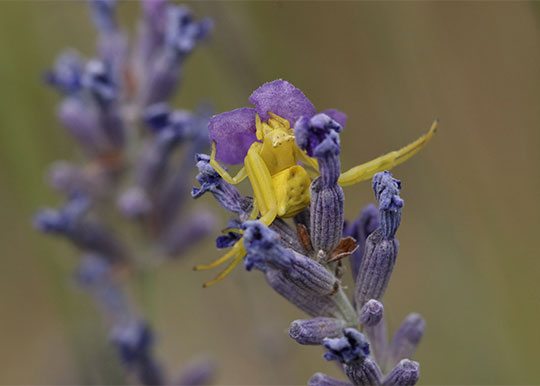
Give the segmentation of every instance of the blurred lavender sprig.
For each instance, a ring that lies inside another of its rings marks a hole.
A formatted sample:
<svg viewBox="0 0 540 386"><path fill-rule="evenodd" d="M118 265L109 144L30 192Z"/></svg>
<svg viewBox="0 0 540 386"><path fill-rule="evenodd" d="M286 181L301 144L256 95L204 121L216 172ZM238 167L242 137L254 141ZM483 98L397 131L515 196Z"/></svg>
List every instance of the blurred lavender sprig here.
<svg viewBox="0 0 540 386"><path fill-rule="evenodd" d="M107 322L111 341L117 349L120 358L134 383L156 385L177 382L172 377L168 377L154 355L154 332L125 290L121 272L135 272L147 269L166 259L179 256L215 228L214 216L206 210L191 211L182 206L189 191L195 154L209 148L207 126L211 111L204 104L198 111L175 110L167 103L182 82L184 62L212 30L212 21L208 19L197 21L187 6L170 4L168 0L141 0L142 12L135 43L130 51L128 38L116 20L117 0L87 0L93 22L98 34L96 56L87 59L74 50L67 50L59 56L53 68L45 73L45 81L63 95L58 108L58 119L84 152L86 159L82 165L63 161L53 164L49 177L50 186L64 195L67 203L59 209L45 209L36 214L33 224L41 231L63 236L78 248L82 254L76 274L77 282L92 296ZM181 384L197 384L210 382L215 369L205 359L187 368L180 378ZM117 211L136 226L142 237L125 241L124 232L111 217ZM183 162L175 162L179 155L183 157Z"/></svg>

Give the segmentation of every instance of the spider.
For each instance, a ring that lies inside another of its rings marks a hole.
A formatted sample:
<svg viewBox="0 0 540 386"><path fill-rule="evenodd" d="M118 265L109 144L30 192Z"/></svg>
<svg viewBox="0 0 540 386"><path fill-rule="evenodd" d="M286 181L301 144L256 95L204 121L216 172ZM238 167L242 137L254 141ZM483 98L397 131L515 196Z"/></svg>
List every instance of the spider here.
<svg viewBox="0 0 540 386"><path fill-rule="evenodd" d="M295 144L294 129L290 127L289 121L269 111L270 117L267 122L262 122L260 116L256 114L256 137L260 142L253 142L250 147L244 160L244 167L233 177L216 161L216 143L212 142L212 148L210 164L223 179L231 184L237 184L248 178L252 186L254 198L250 220L256 219L260 215L259 221L268 226L278 217L291 218L310 205L310 195L309 190L311 179L307 171L299 162L314 169L318 174L318 165L317 160L309 156ZM369 179L378 172L389 169L407 160L425 146L435 133L438 121L435 121L428 132L409 145L352 168L340 175L338 185L347 186ZM236 242L228 253L208 265L197 265L194 270L204 270L213 268L233 259L229 266L213 280L203 284L205 288L220 281L231 272L246 254L242 238Z"/></svg>

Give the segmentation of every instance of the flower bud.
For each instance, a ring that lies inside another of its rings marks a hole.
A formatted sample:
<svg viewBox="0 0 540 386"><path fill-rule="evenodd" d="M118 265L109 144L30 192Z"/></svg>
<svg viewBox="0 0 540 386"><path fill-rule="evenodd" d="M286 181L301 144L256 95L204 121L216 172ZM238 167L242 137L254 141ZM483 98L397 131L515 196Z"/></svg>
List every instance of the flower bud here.
<svg viewBox="0 0 540 386"><path fill-rule="evenodd" d="M387 345L387 338L386 323L384 319L383 304L374 299L371 299L363 306L359 313L359 320L364 326L364 331L369 340L373 355L379 363L384 363L384 357Z"/></svg>
<svg viewBox="0 0 540 386"><path fill-rule="evenodd" d="M394 239L389 240L384 238L381 230L378 229L370 235L366 241L366 246L363 258L359 270L355 288L355 298L356 306L359 311L367 301L371 299L380 300L384 294L391 276L398 252L398 242Z"/></svg>
<svg viewBox="0 0 540 386"><path fill-rule="evenodd" d="M380 369L376 362L370 357L366 357L365 360L359 363L345 364L344 369L345 373L354 385L375 386L380 385L382 378L382 374Z"/></svg>
<svg viewBox="0 0 540 386"><path fill-rule="evenodd" d="M245 230L244 237L244 243L247 253L245 260L246 269L250 271L253 267L264 271L269 268L283 271L285 277L297 286L318 295L330 295L336 292L339 283L333 274L328 271L325 267L311 259L284 247L279 242L279 236L259 221L247 221L244 225Z"/></svg>
<svg viewBox="0 0 540 386"><path fill-rule="evenodd" d="M399 191L401 188L401 181L393 178L391 172L385 171L375 174L372 180L372 185L376 198L379 203L380 219L382 234L385 239L392 239L394 236L400 224L401 218L401 209L403 206L403 201L399 195Z"/></svg>
<svg viewBox="0 0 540 386"><path fill-rule="evenodd" d="M201 184L201 188L193 188L191 195L194 198L198 198L207 192L211 192L222 207L241 216L248 214L252 207L252 199L241 196L237 188L223 180L210 164L210 156L203 154L198 154L196 157L199 173L196 177L197 181Z"/></svg>
<svg viewBox="0 0 540 386"><path fill-rule="evenodd" d="M383 386L414 386L417 382L419 378L420 374L419 369L419 363L406 359L402 359L385 378L383 382Z"/></svg>
<svg viewBox="0 0 540 386"><path fill-rule="evenodd" d="M305 345L320 345L325 338L332 338L340 336L346 323L343 320L339 319L324 317L316 317L318 318L308 319L296 320L291 323L289 330L289 336L299 343Z"/></svg>
<svg viewBox="0 0 540 386"><path fill-rule="evenodd" d="M311 200L311 211L310 220L311 242L315 251L323 250L326 254L330 252L341 242L344 220L344 196L342 188L337 184L330 187L324 186L322 178L318 176L312 183L310 188Z"/></svg>
<svg viewBox="0 0 540 386"><path fill-rule="evenodd" d="M394 335L388 347L387 354L386 368L389 368L393 366L400 360L406 358L411 358L422 338L425 330L425 321L418 313L410 313L404 320Z"/></svg>
<svg viewBox="0 0 540 386"><path fill-rule="evenodd" d="M350 255L349 260L351 267L351 272L354 280L356 280L364 252L366 240L369 235L379 227L379 213L377 207L373 204L369 204L363 208L358 218L351 224L346 227L344 231L344 236L352 236L356 241L358 246L357 250Z"/></svg>

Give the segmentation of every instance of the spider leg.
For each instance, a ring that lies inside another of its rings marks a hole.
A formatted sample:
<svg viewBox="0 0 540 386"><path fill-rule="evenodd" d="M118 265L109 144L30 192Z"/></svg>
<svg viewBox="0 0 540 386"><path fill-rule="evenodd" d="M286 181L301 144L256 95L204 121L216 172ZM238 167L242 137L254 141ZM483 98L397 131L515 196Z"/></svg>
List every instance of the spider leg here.
<svg viewBox="0 0 540 386"><path fill-rule="evenodd" d="M276 217L277 211L277 203L270 173L259 153L261 143L255 143L249 150L245 161L247 174L248 175L254 191L254 207L249 218L256 217L260 209L262 216L259 220L266 225L271 224ZM215 279L204 284L203 287L207 287L216 284L229 274L245 256L246 252L243 243L243 237L235 243L235 244L229 252L219 259L207 265L195 267L195 270L203 270L212 268L218 266L231 259L234 259L225 270L218 275Z"/></svg>
<svg viewBox="0 0 540 386"><path fill-rule="evenodd" d="M249 220L255 220L259 214L259 207L257 203L257 200L254 200L253 203L253 208L248 219Z"/></svg>
<svg viewBox="0 0 540 386"><path fill-rule="evenodd" d="M312 168L318 173L319 169L318 167L318 163L316 159L309 156L302 150L297 146L295 146L295 150L297 154L297 158L304 164L311 167Z"/></svg>
<svg viewBox="0 0 540 386"><path fill-rule="evenodd" d="M227 182L234 185L239 183L243 181L247 176L246 171L244 166L239 171L236 176L232 177L217 161L215 157L216 157L216 146L215 142L212 142L212 150L211 155L210 164L223 179Z"/></svg>
<svg viewBox="0 0 540 386"><path fill-rule="evenodd" d="M234 245L230 251L229 251L224 255L218 259L207 265L198 265L194 267L194 271L207 270L216 267L220 265L234 257L235 255L243 250L243 244L242 239L239 239Z"/></svg>
<svg viewBox="0 0 540 386"><path fill-rule="evenodd" d="M254 195L254 205L257 205L261 214L260 221L267 225L271 224L277 216L277 210L278 206L276 193L275 192L271 175L263 159L259 153L262 146L260 143L254 143L248 152L245 162L245 167L251 183Z"/></svg>
<svg viewBox="0 0 540 386"><path fill-rule="evenodd" d="M400 164L410 158L425 146L432 138L436 130L438 121L436 119L433 123L429 131L412 143L398 150L389 153L374 159L366 163L356 166L341 174L338 181L339 185L346 186L372 178L377 172L388 170Z"/></svg>
<svg viewBox="0 0 540 386"><path fill-rule="evenodd" d="M244 248L242 239L235 244L233 248L230 252L236 252L230 256L232 257L235 256L234 260L229 264L226 269L217 276L214 280L207 282L203 284L203 288L205 288L215 284L220 281L230 273L243 258L247 254Z"/></svg>

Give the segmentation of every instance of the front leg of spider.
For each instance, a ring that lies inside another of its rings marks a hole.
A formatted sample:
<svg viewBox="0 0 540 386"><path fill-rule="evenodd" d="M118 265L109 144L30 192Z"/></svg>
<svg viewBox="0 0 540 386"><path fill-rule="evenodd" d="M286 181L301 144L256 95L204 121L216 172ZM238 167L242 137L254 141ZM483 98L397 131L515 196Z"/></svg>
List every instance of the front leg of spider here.
<svg viewBox="0 0 540 386"><path fill-rule="evenodd" d="M256 216L256 212L260 212L261 216L259 220L268 226L273 222L277 214L277 201L270 173L260 154L260 143L254 143L249 150L245 160L245 168L253 189L254 195L254 209L250 217ZM204 270L216 267L232 259L232 261L226 269L222 272L213 280L203 284L203 287L207 287L217 283L227 276L246 255L243 243L243 238L240 238L235 244L229 252L215 261L207 265L196 266L194 270Z"/></svg>
<svg viewBox="0 0 540 386"><path fill-rule="evenodd" d="M352 168L340 175L338 182L340 186L348 186L366 180L371 179L376 173L390 169L402 163L410 158L423 148L432 138L437 128L437 120L433 122L433 123L429 131L412 143L398 150L391 152L365 163Z"/></svg>
<svg viewBox="0 0 540 386"><path fill-rule="evenodd" d="M245 167L242 167L239 171L236 176L232 177L225 168L220 165L216 159L216 143L212 141L212 148L210 160L210 164L223 179L227 182L234 185L239 183L243 181L247 176Z"/></svg>

